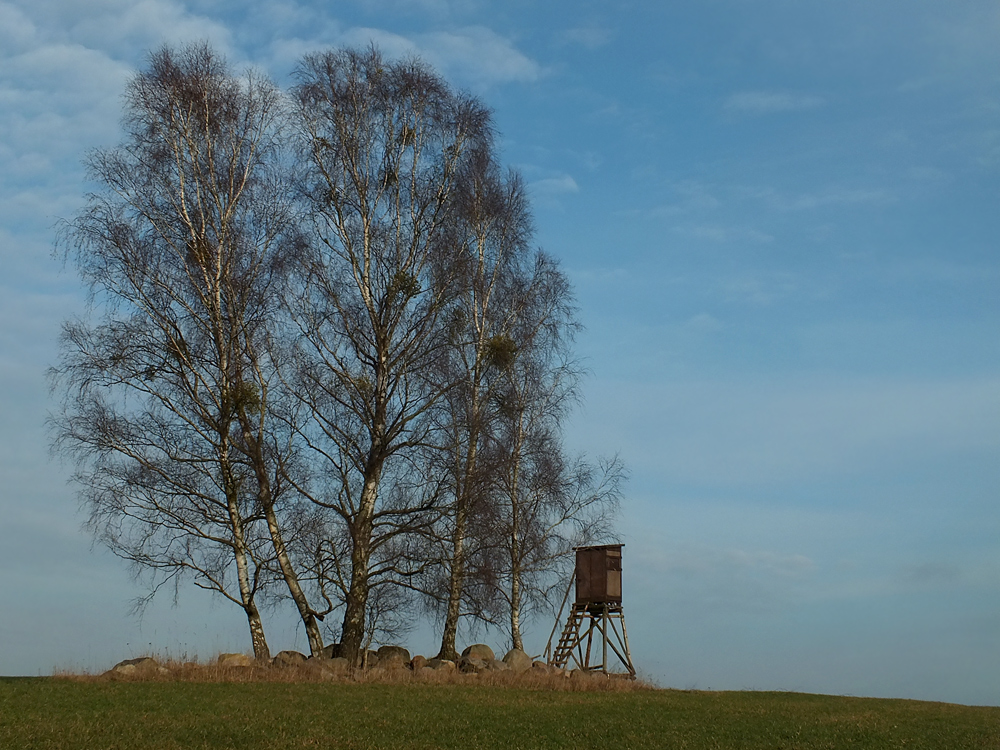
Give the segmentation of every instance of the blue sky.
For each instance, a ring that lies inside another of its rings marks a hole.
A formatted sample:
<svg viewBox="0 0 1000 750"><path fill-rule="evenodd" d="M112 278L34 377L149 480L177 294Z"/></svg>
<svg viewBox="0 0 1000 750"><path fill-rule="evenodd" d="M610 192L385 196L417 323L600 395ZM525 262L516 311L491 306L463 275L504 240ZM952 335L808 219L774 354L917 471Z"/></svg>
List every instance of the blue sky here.
<svg viewBox="0 0 1000 750"><path fill-rule="evenodd" d="M53 224L77 210L87 189L79 162L88 148L116 143L122 87L150 47L207 38L237 67L256 65L283 83L303 52L375 40L389 54L417 53L495 109L505 161L520 168L531 186L539 244L560 259L575 283L585 331L578 342L591 373L568 436L573 447L594 454L620 452L633 472L620 525L625 548L625 612L639 670L666 687L777 689L1000 704L1000 105L1000 9L995 2L738 0L600 2L447 0L354 0L339 3L205 0L0 0L0 602L0 674L49 674L54 667L101 669L142 649L207 654L248 646L238 611L185 589L156 603L141 620L128 616L128 601L140 592L120 562L90 544L63 465L48 455L44 421L50 402L43 372L55 361L59 323L86 305L75 276L52 257ZM273 649L305 647L293 619L277 610L268 623ZM422 627L410 639L414 650L431 650L434 638ZM528 644L540 652L551 623L538 622Z"/></svg>

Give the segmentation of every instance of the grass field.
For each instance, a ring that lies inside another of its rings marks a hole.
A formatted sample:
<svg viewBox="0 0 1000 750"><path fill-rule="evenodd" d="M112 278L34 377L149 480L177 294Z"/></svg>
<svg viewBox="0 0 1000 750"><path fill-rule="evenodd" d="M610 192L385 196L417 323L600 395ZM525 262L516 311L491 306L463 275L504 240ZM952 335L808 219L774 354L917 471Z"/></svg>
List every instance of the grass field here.
<svg viewBox="0 0 1000 750"><path fill-rule="evenodd" d="M764 692L695 692L645 689L619 690L527 689L503 685L280 682L112 681L47 678L1 678L0 683L0 748L107 748L407 748L588 748L783 749L856 748L878 750L883 748L1000 749L1000 708L980 708L911 701L865 699Z"/></svg>

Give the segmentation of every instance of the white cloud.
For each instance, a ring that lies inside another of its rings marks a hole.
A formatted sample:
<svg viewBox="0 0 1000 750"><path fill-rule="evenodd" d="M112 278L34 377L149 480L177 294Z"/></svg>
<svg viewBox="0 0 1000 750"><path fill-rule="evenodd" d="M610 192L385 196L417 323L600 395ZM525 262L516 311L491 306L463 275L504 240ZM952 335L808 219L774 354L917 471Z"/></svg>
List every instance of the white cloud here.
<svg viewBox="0 0 1000 750"><path fill-rule="evenodd" d="M569 193L578 193L580 188L571 175L563 175L562 176L537 180L530 183L531 189L537 194L550 196Z"/></svg>
<svg viewBox="0 0 1000 750"><path fill-rule="evenodd" d="M482 26L474 26L451 32L436 32L420 37L425 45L429 59L457 77L462 75L462 71L483 83L534 82L541 74L540 66L515 48L511 41Z"/></svg>
<svg viewBox="0 0 1000 750"><path fill-rule="evenodd" d="M29 48L34 41L36 33L35 26L21 10L8 3L0 2L0 46L8 50L8 54L22 52Z"/></svg>
<svg viewBox="0 0 1000 750"><path fill-rule="evenodd" d="M386 55L390 57L403 57L410 55L419 54L419 47L414 41L407 37L381 29L365 27L353 27L343 32L338 40L343 45L362 48L370 44L375 44Z"/></svg>
<svg viewBox="0 0 1000 750"><path fill-rule="evenodd" d="M482 4L482 0L358 0L360 4L366 6L370 12L381 13L405 13L430 14L443 18L455 16L473 11Z"/></svg>
<svg viewBox="0 0 1000 750"><path fill-rule="evenodd" d="M228 27L220 21L190 11L188 4L174 0L38 0L23 4L25 14L44 34L43 43L75 43L119 57L136 58L149 49L166 42L174 44L197 40L208 39L221 51L231 55L232 49L232 38Z"/></svg>
<svg viewBox="0 0 1000 750"><path fill-rule="evenodd" d="M747 91L733 94L726 99L723 105L726 110L754 115L761 115L773 113L812 109L823 106L826 102L823 98L817 96L764 91Z"/></svg>
<svg viewBox="0 0 1000 750"><path fill-rule="evenodd" d="M533 82L542 75L541 67L517 49L511 41L482 26L473 26L455 30L416 34L412 38L375 28L355 27L344 32L338 41L347 45L362 46L374 41L387 55L394 57L417 55L432 65L447 78L460 84L481 88L512 82Z"/></svg>
<svg viewBox="0 0 1000 750"><path fill-rule="evenodd" d="M115 139L120 112L120 95L130 69L100 52L77 44L49 43L0 61L0 156L0 170L4 175L0 188L0 214L9 226L41 220L47 228L64 201L61 194L68 189L78 195L82 190L79 161L88 147L106 145Z"/></svg>
<svg viewBox="0 0 1000 750"><path fill-rule="evenodd" d="M88 17L80 21L73 31L74 37L85 43L104 49L112 49L122 54L156 47L163 43L177 44L208 39L220 52L232 55L232 42L231 33L225 25L210 18L189 13L183 4L166 0L140 0L140 2L126 2L114 10L114 15Z"/></svg>
<svg viewBox="0 0 1000 750"><path fill-rule="evenodd" d="M117 0L70 2L63 0L42 0L17 5L0 2L0 100L0 167L6 178L0 186L4 219L23 226L26 221L40 219L48 228L60 200L57 194L67 188L79 196L80 159L89 147L112 144L117 138L121 94L141 55L161 43L208 38L223 51L229 40L229 33L221 23L190 13L182 3L165 0ZM34 201L33 196L42 196L43 213L21 212L13 217L11 206Z"/></svg>

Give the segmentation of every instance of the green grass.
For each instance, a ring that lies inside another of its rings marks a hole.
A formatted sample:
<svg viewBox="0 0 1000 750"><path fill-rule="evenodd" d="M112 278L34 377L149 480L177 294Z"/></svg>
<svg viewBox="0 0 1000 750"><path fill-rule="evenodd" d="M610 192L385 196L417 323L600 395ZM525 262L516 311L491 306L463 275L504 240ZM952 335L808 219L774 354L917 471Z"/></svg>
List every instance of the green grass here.
<svg viewBox="0 0 1000 750"><path fill-rule="evenodd" d="M720 693L650 690L579 692L478 685L146 681L142 682L81 681L51 678L0 678L0 748L242 748L572 748L801 749L824 748L939 748L943 750L1000 749L1000 708L980 708L910 701L846 698L786 693L742 692Z"/></svg>

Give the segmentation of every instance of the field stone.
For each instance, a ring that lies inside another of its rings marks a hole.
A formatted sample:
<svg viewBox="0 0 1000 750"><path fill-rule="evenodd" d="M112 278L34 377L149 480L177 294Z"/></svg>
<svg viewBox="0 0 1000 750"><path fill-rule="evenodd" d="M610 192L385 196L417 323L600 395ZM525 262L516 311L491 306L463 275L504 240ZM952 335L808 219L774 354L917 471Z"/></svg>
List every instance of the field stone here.
<svg viewBox="0 0 1000 750"><path fill-rule="evenodd" d="M510 650L503 658L503 663L515 673L521 673L529 670L532 666L532 659L523 650L514 648Z"/></svg>
<svg viewBox="0 0 1000 750"><path fill-rule="evenodd" d="M279 667L286 667L297 666L303 664L307 661L307 657L303 654L299 652L291 650L282 651L275 655L271 661L272 665Z"/></svg>
<svg viewBox="0 0 1000 750"><path fill-rule="evenodd" d="M411 659L410 664L410 668L416 672L417 671L427 666L428 665L428 661L424 656L420 655L416 655Z"/></svg>
<svg viewBox="0 0 1000 750"><path fill-rule="evenodd" d="M451 671L455 670L457 666L455 662L450 660L434 658L428 661L427 665L433 669L437 670L439 669L447 671Z"/></svg>
<svg viewBox="0 0 1000 750"><path fill-rule="evenodd" d="M369 650L360 654L362 661L362 665L369 669L372 669L379 665L379 660L377 652L373 650Z"/></svg>
<svg viewBox="0 0 1000 750"><path fill-rule="evenodd" d="M349 660L343 657L337 657L326 660L322 663L322 667L325 671L335 673L344 673L350 670L350 664Z"/></svg>
<svg viewBox="0 0 1000 750"><path fill-rule="evenodd" d="M551 667L546 663L541 661L534 661L531 666L531 671L539 674L546 675L551 674L553 671Z"/></svg>
<svg viewBox="0 0 1000 750"><path fill-rule="evenodd" d="M253 665L253 660L245 654L241 653L224 653L219 655L217 662L218 666L223 667L248 667Z"/></svg>
<svg viewBox="0 0 1000 750"><path fill-rule="evenodd" d="M341 646L338 642L325 646L322 652L324 657L328 659L333 659L341 657Z"/></svg>
<svg viewBox="0 0 1000 750"><path fill-rule="evenodd" d="M488 646L484 644L475 644L468 647L462 652L461 656L475 658L488 662L493 660L496 658L492 649Z"/></svg>
<svg viewBox="0 0 1000 750"><path fill-rule="evenodd" d="M123 677L128 676L146 676L154 674L163 674L169 671L165 668L160 666L156 660L150 657L141 657L122 661L115 665L107 674Z"/></svg>
<svg viewBox="0 0 1000 750"><path fill-rule="evenodd" d="M480 658L469 656L462 656L457 665L460 672L467 674L477 674L490 668L490 662Z"/></svg>
<svg viewBox="0 0 1000 750"><path fill-rule="evenodd" d="M388 669L401 669L407 667L410 661L410 655L407 649L399 646L386 645L380 647L376 653L377 658L380 665Z"/></svg>

